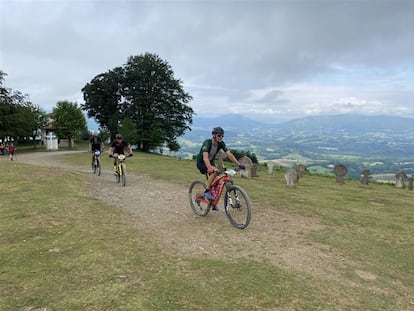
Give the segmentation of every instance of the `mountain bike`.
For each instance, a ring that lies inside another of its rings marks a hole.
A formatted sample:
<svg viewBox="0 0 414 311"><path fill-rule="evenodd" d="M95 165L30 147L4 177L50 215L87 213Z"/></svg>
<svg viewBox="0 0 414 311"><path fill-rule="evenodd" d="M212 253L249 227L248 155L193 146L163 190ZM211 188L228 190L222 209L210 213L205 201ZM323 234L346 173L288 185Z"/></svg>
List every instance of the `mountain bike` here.
<svg viewBox="0 0 414 311"><path fill-rule="evenodd" d="M126 186L126 164L125 166L126 157L124 154L120 154L116 159L116 164L115 176L117 183L121 183L124 186ZM128 157L131 157L132 155L133 154L129 154Z"/></svg>
<svg viewBox="0 0 414 311"><path fill-rule="evenodd" d="M230 177L235 175L237 169L224 170L217 172L217 176L213 182L210 190L214 197L212 201L207 200L204 196L206 186L205 182L198 180L193 181L190 185L189 190L189 199L191 207L194 213L199 216L206 216L212 207L218 204L224 191L224 206L226 215L231 224L235 227L241 229L245 229L249 224L251 220L252 208L250 199L246 191L241 187L234 184Z"/></svg>
<svg viewBox="0 0 414 311"><path fill-rule="evenodd" d="M97 174L99 177L101 174L100 157L101 152L99 150L95 150L92 162L92 170L93 174Z"/></svg>

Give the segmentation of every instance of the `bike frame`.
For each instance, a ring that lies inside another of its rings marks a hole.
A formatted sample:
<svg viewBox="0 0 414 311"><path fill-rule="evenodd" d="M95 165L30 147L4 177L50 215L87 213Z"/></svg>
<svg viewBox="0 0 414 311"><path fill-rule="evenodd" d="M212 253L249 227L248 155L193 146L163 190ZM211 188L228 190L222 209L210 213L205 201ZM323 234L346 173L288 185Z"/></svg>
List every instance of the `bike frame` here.
<svg viewBox="0 0 414 311"><path fill-rule="evenodd" d="M222 172L217 172L218 175L214 180L211 185L211 188L215 190L215 196L213 201L209 204L213 206L217 205L220 200L222 196L223 191L227 183L232 181L228 175L225 171L220 171ZM202 199L205 203L210 202L206 199ZM208 177L207 174L206 177Z"/></svg>
<svg viewBox="0 0 414 311"><path fill-rule="evenodd" d="M126 158L125 155L121 155L123 154L119 155L116 159L116 163L117 171L120 177L121 175L122 177L123 171L121 168L122 163L124 163Z"/></svg>
<svg viewBox="0 0 414 311"><path fill-rule="evenodd" d="M222 196L223 191L225 187L226 183L230 181L230 179L226 172L222 174L224 175L218 176L216 177L212 184L212 188L215 190L215 197L213 201L212 202L212 206L217 205L220 200Z"/></svg>
<svg viewBox="0 0 414 311"><path fill-rule="evenodd" d="M215 197L211 201L205 198L205 194L206 183L200 180L194 180L189 187L189 198L191 207L194 213L199 216L206 216L212 207L218 205L219 201L222 199L223 191L225 192L224 207L226 215L232 225L237 228L244 229L249 225L251 218L251 202L245 190L241 187L235 184L231 178L236 172L238 168L235 169L225 170L217 172L212 183L211 182L210 193Z"/></svg>

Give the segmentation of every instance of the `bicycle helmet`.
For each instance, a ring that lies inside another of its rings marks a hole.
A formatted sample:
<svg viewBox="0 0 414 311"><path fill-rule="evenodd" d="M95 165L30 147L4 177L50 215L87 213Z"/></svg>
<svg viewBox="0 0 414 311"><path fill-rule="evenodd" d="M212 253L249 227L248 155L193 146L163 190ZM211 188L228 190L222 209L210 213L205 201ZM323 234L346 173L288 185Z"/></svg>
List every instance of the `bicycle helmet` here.
<svg viewBox="0 0 414 311"><path fill-rule="evenodd" d="M123 139L122 135L120 134L116 134L115 138L118 139Z"/></svg>
<svg viewBox="0 0 414 311"><path fill-rule="evenodd" d="M214 129L213 127L212 134L214 135L218 134L219 135L224 135L224 130L220 127L215 127Z"/></svg>

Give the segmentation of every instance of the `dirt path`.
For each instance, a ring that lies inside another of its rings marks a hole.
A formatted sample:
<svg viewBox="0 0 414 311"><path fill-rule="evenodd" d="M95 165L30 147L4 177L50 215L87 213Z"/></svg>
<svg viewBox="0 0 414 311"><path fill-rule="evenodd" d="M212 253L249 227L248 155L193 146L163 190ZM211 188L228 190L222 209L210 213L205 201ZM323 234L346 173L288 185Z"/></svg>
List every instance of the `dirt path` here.
<svg viewBox="0 0 414 311"><path fill-rule="evenodd" d="M188 189L183 187L153 179L145 175L135 175L129 174L126 188L116 184L112 172L104 170L99 177L92 174L88 167L72 167L60 161L58 156L65 152L36 153L19 155L18 161L38 165L60 167L77 171L84 174L90 186L87 192L90 196L109 204L116 206L135 217L137 226L147 232L152 232L154 237L163 247L164 251L173 252L179 256L197 256L202 255L210 257L234 259L241 258L252 260L268 260L279 265L287 266L294 270L301 271L327 278L338 278L339 269L342 264L339 254L334 254L326 247L308 240L306 236L311 230L318 230L322 228L317 219L313 219L279 212L276 208L269 213L269 208L265 213L261 207L253 202L253 214L250 226L245 230L236 229L229 224L223 208L218 212L211 211L207 217L199 217L194 215L188 203ZM116 191L117 187L121 187L122 191Z"/></svg>

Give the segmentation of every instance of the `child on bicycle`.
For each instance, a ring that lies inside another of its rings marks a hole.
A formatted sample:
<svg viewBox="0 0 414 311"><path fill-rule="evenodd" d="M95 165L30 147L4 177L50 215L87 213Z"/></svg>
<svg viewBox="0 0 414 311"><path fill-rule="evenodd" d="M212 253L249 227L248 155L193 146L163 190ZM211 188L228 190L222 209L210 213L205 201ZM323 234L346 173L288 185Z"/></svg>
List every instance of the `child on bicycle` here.
<svg viewBox="0 0 414 311"><path fill-rule="evenodd" d="M121 134L117 134L114 141L112 142L108 151L109 157L113 157L114 159L114 174L116 174L117 167L116 166L116 160L119 154L124 154L124 150L127 149L129 154L129 156L133 156L132 151L131 145L124 140Z"/></svg>
<svg viewBox="0 0 414 311"><path fill-rule="evenodd" d="M212 183L216 177L218 169L215 167L214 160L217 154L221 149L227 156L229 160L236 164L239 168L244 169L244 165L238 161L234 155L227 148L223 140L224 134L224 130L220 127L215 127L212 131L212 139L208 139L204 141L202 145L199 153L197 156L197 167L201 174L208 175L204 197L211 201L215 199L212 193L211 195L210 188ZM218 211L218 206L214 206L212 209Z"/></svg>
<svg viewBox="0 0 414 311"><path fill-rule="evenodd" d="M94 162L95 158L95 151L103 152L103 143L95 133L90 141L89 146L90 151L91 149L92 155L92 163Z"/></svg>

